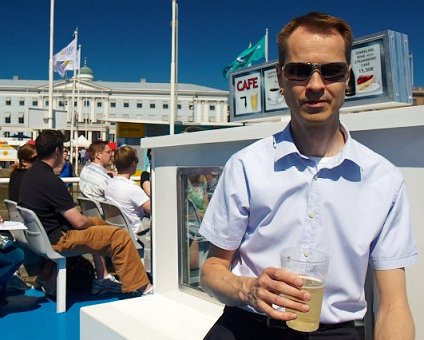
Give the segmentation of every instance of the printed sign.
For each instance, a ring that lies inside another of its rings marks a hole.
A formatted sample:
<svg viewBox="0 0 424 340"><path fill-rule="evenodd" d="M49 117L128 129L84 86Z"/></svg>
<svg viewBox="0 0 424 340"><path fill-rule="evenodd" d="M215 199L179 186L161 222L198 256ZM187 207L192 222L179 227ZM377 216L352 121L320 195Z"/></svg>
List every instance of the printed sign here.
<svg viewBox="0 0 424 340"><path fill-rule="evenodd" d="M380 43L375 43L369 45L361 46L358 48L353 48L351 55L351 59L352 71L350 75L351 79L350 79L346 93L346 97L360 97L367 96L371 94L376 95L383 93L383 87L382 72L380 52Z"/></svg>
<svg viewBox="0 0 424 340"><path fill-rule="evenodd" d="M264 71L264 83L265 105L265 111L287 108L284 97L280 92L277 75L277 73L274 67Z"/></svg>
<svg viewBox="0 0 424 340"><path fill-rule="evenodd" d="M359 38L354 41L351 56L351 73L346 88L344 105L341 109L348 112L363 110L365 106L367 110L391 107L395 105L404 106L412 104L412 78L407 35L389 30ZM276 70L277 60L260 65L256 65L230 74L230 121L246 121L252 119L261 119L276 116L290 115L284 97L280 94Z"/></svg>
<svg viewBox="0 0 424 340"><path fill-rule="evenodd" d="M237 114L240 115L260 112L262 111L261 80L261 72L254 72L240 77L234 78L235 104Z"/></svg>

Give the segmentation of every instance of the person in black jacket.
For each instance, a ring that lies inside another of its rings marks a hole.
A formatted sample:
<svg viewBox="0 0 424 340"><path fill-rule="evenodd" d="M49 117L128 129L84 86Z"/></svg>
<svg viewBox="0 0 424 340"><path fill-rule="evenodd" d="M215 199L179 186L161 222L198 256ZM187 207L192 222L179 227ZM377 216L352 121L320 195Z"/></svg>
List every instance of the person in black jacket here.
<svg viewBox="0 0 424 340"><path fill-rule="evenodd" d="M33 164L37 157L36 149L34 145L29 144L25 144L19 149L17 153L18 159L18 163L12 166L12 171L10 175L10 178L8 190L8 195L9 199L18 202L20 189L23 178L27 171Z"/></svg>

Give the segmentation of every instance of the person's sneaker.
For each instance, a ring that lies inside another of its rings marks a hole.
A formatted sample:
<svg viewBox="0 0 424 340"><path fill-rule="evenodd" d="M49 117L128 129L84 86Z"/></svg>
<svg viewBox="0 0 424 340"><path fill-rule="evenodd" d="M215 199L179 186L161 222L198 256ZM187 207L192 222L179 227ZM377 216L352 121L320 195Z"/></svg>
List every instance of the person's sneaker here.
<svg viewBox="0 0 424 340"><path fill-rule="evenodd" d="M91 290L91 294L98 295L110 293L122 293L121 284L114 276L109 274L110 275L105 278L101 279L95 279L93 282Z"/></svg>
<svg viewBox="0 0 424 340"><path fill-rule="evenodd" d="M154 285L148 284L148 285L143 291L141 288L129 293L129 297L140 297L148 295L152 295L154 291L153 286Z"/></svg>
<svg viewBox="0 0 424 340"><path fill-rule="evenodd" d="M8 281L6 291L9 293L19 292L24 291L30 288L18 275L14 274Z"/></svg>
<svg viewBox="0 0 424 340"><path fill-rule="evenodd" d="M48 298L55 299L56 297L56 292L57 294L55 282L53 279L45 280L44 279L37 276L37 277L32 288L43 291Z"/></svg>

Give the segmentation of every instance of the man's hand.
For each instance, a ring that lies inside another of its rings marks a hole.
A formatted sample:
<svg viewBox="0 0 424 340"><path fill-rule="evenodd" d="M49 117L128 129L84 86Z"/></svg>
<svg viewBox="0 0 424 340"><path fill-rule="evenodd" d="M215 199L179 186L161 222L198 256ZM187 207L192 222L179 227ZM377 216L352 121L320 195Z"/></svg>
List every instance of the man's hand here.
<svg viewBox="0 0 424 340"><path fill-rule="evenodd" d="M248 303L257 310L265 313L272 318L283 320L291 320L296 318L296 314L292 312L283 312L273 307L284 307L295 311L308 312L310 308L307 303L311 298L310 294L302 289L304 282L300 277L286 270L277 268L270 267L265 269L261 275L255 280L248 292Z"/></svg>
<svg viewBox="0 0 424 340"><path fill-rule="evenodd" d="M208 258L202 267L201 284L205 291L227 305L232 306L239 306L249 304L258 311L263 312L275 319L284 320L291 320L297 317L294 312L285 312L276 309L277 306L290 308L294 311L309 312L309 306L307 303L311 298L309 293L301 289L303 285L303 281L299 276L284 269L270 267L265 269L259 277L244 277L234 275L230 270L231 262L235 252L222 249L211 244Z"/></svg>

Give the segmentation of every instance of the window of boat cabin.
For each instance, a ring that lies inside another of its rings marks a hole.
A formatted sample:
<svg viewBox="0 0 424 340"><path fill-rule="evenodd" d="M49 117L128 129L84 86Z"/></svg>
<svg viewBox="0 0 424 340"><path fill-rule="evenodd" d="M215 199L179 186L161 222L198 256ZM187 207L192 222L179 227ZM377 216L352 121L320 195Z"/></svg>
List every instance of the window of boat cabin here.
<svg viewBox="0 0 424 340"><path fill-rule="evenodd" d="M209 242L198 232L205 212L210 201L222 171L222 167L180 167L177 172L178 193L179 235L179 279L180 289L184 290L188 289L194 292L206 295L202 290L200 286L200 268L206 259L209 248Z"/></svg>

